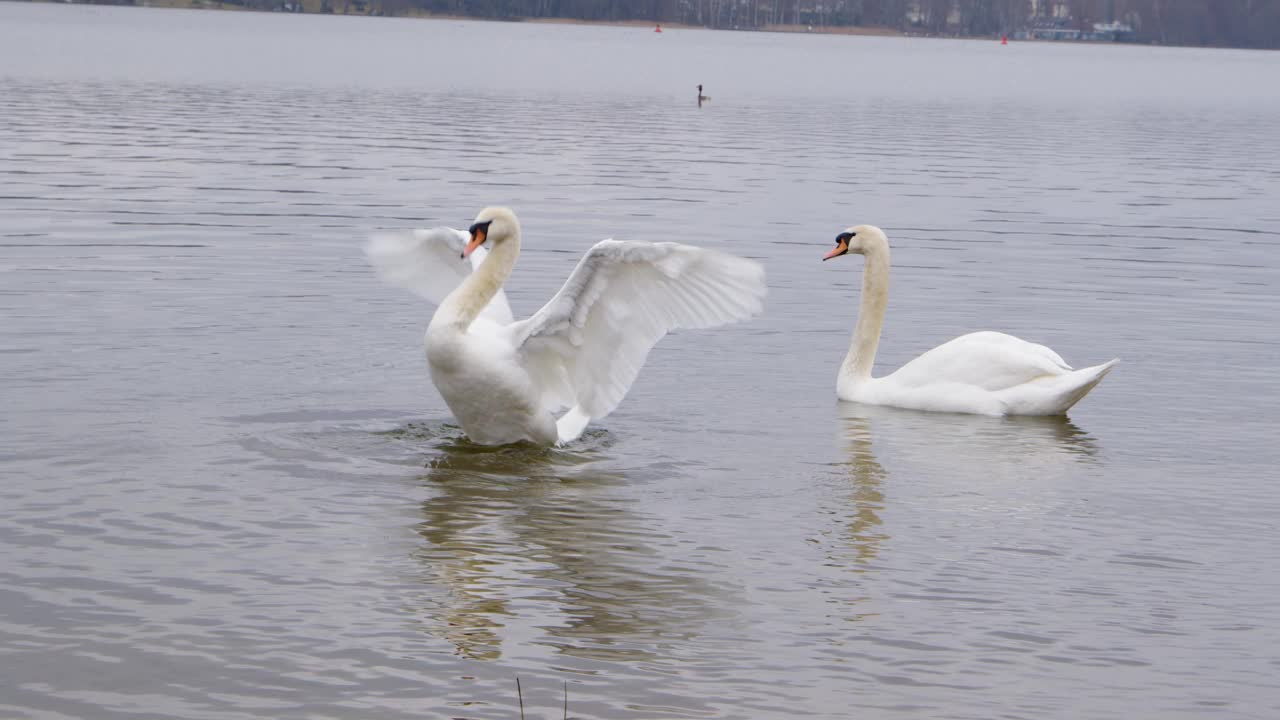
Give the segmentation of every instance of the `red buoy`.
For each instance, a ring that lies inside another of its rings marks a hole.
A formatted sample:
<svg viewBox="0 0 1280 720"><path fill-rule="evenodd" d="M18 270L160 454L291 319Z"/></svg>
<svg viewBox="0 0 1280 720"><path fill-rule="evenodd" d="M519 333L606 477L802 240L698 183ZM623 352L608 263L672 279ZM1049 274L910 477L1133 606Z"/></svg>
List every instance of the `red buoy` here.
<svg viewBox="0 0 1280 720"><path fill-rule="evenodd" d="M663 31L659 23L655 28L654 32L656 33L660 33Z"/></svg>
<svg viewBox="0 0 1280 720"><path fill-rule="evenodd" d="M1005 36L1002 36L1002 40L1001 44L1003 45L1007 45L1008 43L1008 39L1007 35L1003 35Z"/></svg>

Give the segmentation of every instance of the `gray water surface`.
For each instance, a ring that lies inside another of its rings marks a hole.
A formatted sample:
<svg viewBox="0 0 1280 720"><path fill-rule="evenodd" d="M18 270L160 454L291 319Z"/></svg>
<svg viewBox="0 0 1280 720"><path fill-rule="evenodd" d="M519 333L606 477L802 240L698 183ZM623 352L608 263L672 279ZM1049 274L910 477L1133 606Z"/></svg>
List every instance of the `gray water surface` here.
<svg viewBox="0 0 1280 720"><path fill-rule="evenodd" d="M178 11L0 3L0 716L19 718L517 718L516 676L530 717L559 717L564 683L574 718L1271 718L1280 716L1280 506L1276 360L1280 283L1280 55L1259 52L789 35ZM508 290L518 316L532 312L560 285L581 253L601 237L694 242L762 261L772 287L765 315L741 326L672 335L659 344L621 408L568 449L480 448L467 443L428 380L420 342L431 308L374 278L359 249L376 229L467 223L480 207L497 202L521 213L527 248ZM1002 419L924 414L836 404L833 383L855 316L861 259L818 262L840 229L859 222L884 226L893 243L893 285L878 373L962 332L994 328L1050 345L1078 367L1121 356L1123 364L1065 419ZM693 101L699 82L714 99L700 110Z"/></svg>

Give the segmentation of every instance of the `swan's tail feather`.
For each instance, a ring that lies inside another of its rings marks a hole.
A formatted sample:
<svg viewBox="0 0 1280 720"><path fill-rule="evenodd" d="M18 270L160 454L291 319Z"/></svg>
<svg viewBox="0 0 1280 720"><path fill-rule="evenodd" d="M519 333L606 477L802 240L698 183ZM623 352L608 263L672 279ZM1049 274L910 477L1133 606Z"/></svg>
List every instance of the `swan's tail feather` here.
<svg viewBox="0 0 1280 720"><path fill-rule="evenodd" d="M1005 403L1005 415L1062 415L1087 395L1109 372L1120 360L1114 359L1105 363L1053 376L1046 376L1018 387L1015 393L1011 393L1002 398Z"/></svg>
<svg viewBox="0 0 1280 720"><path fill-rule="evenodd" d="M556 422L558 438L557 443L562 445L578 439L582 434L592 418L584 412L580 406L574 406L560 417Z"/></svg>
<svg viewBox="0 0 1280 720"><path fill-rule="evenodd" d="M1073 404L1081 399L1097 385L1111 370L1119 362L1119 358L1115 358L1105 363L1087 368L1077 371L1078 374L1087 378L1077 389L1078 394L1072 402Z"/></svg>
<svg viewBox="0 0 1280 720"><path fill-rule="evenodd" d="M1074 371L1062 378L1072 378L1072 385L1063 392L1060 397L1059 405L1052 414L1060 414L1064 413L1086 396L1110 371L1119 361L1119 357L1108 362Z"/></svg>

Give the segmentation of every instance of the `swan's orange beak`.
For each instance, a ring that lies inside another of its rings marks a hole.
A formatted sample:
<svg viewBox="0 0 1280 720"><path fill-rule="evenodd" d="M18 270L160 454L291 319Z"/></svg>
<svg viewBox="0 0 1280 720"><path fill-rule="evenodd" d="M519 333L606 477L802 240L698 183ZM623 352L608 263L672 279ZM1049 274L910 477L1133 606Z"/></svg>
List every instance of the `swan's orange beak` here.
<svg viewBox="0 0 1280 720"><path fill-rule="evenodd" d="M822 258L825 261L845 254L849 251L848 242L846 239L838 239L836 247Z"/></svg>
<svg viewBox="0 0 1280 720"><path fill-rule="evenodd" d="M477 227L472 230L471 239L462 252L462 258L465 259L486 241L487 235L487 227Z"/></svg>

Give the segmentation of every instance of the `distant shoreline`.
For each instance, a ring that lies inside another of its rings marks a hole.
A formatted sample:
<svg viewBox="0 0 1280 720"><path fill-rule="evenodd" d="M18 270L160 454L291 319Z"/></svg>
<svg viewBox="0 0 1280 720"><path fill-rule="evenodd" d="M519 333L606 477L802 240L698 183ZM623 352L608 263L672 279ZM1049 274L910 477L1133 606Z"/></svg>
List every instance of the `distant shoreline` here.
<svg viewBox="0 0 1280 720"><path fill-rule="evenodd" d="M818 35L897 37L979 41L988 42L1000 40L999 35L966 35L912 31L883 26L814 26L799 24L769 24L757 26L714 27L673 22L656 23L649 20L595 20L564 17L518 17L502 18L427 12L416 8L408 8L402 13L389 15L351 10L358 0L289 0L303 9L292 12L250 7L218 0L135 0L134 4L101 3L90 0L18 0L42 4L106 5L120 7L235 11L274 14L297 14L351 17L375 17L393 19L413 19L619 27L740 32L761 32ZM1273 48L1210 44L1192 45L1124 40L1087 39L1060 40L1022 37L1014 39L1010 34L1007 38L1010 43L1024 43L1129 47L1153 47L1276 51L1280 48ZM340 3L339 8L322 13L322 7Z"/></svg>
<svg viewBox="0 0 1280 720"><path fill-rule="evenodd" d="M297 14L345 17L375 17L391 19L413 19L491 22L648 28L660 27L664 30L695 30L840 35L887 36L908 36L895 28L872 26L812 26L789 24L772 24L755 27L712 27L674 22L657 23L647 20L595 20L561 17L523 17L501 18L426 12L415 8L393 15L381 15L367 12L347 11L320 12L321 0L301 0L299 4L304 8L303 12L294 13L248 7L238 4L221 2L217 0L139 0L134 4L109 4L116 7L158 8L167 9L218 10L275 14ZM97 5L101 3L59 0L29 0L34 3Z"/></svg>
<svg viewBox="0 0 1280 720"><path fill-rule="evenodd" d="M814 27L790 24L768 24L757 27L711 27L678 23L657 23L646 20L633 20L611 21L548 17L532 18L517 18L508 20L467 16L448 16L421 14L413 17L434 18L447 17L451 19L484 20L547 24L571 24L647 28L660 27L664 29L725 31L742 32L780 32L785 33L884 36L904 36L905 34L892 28L882 27L850 26L834 26Z"/></svg>

